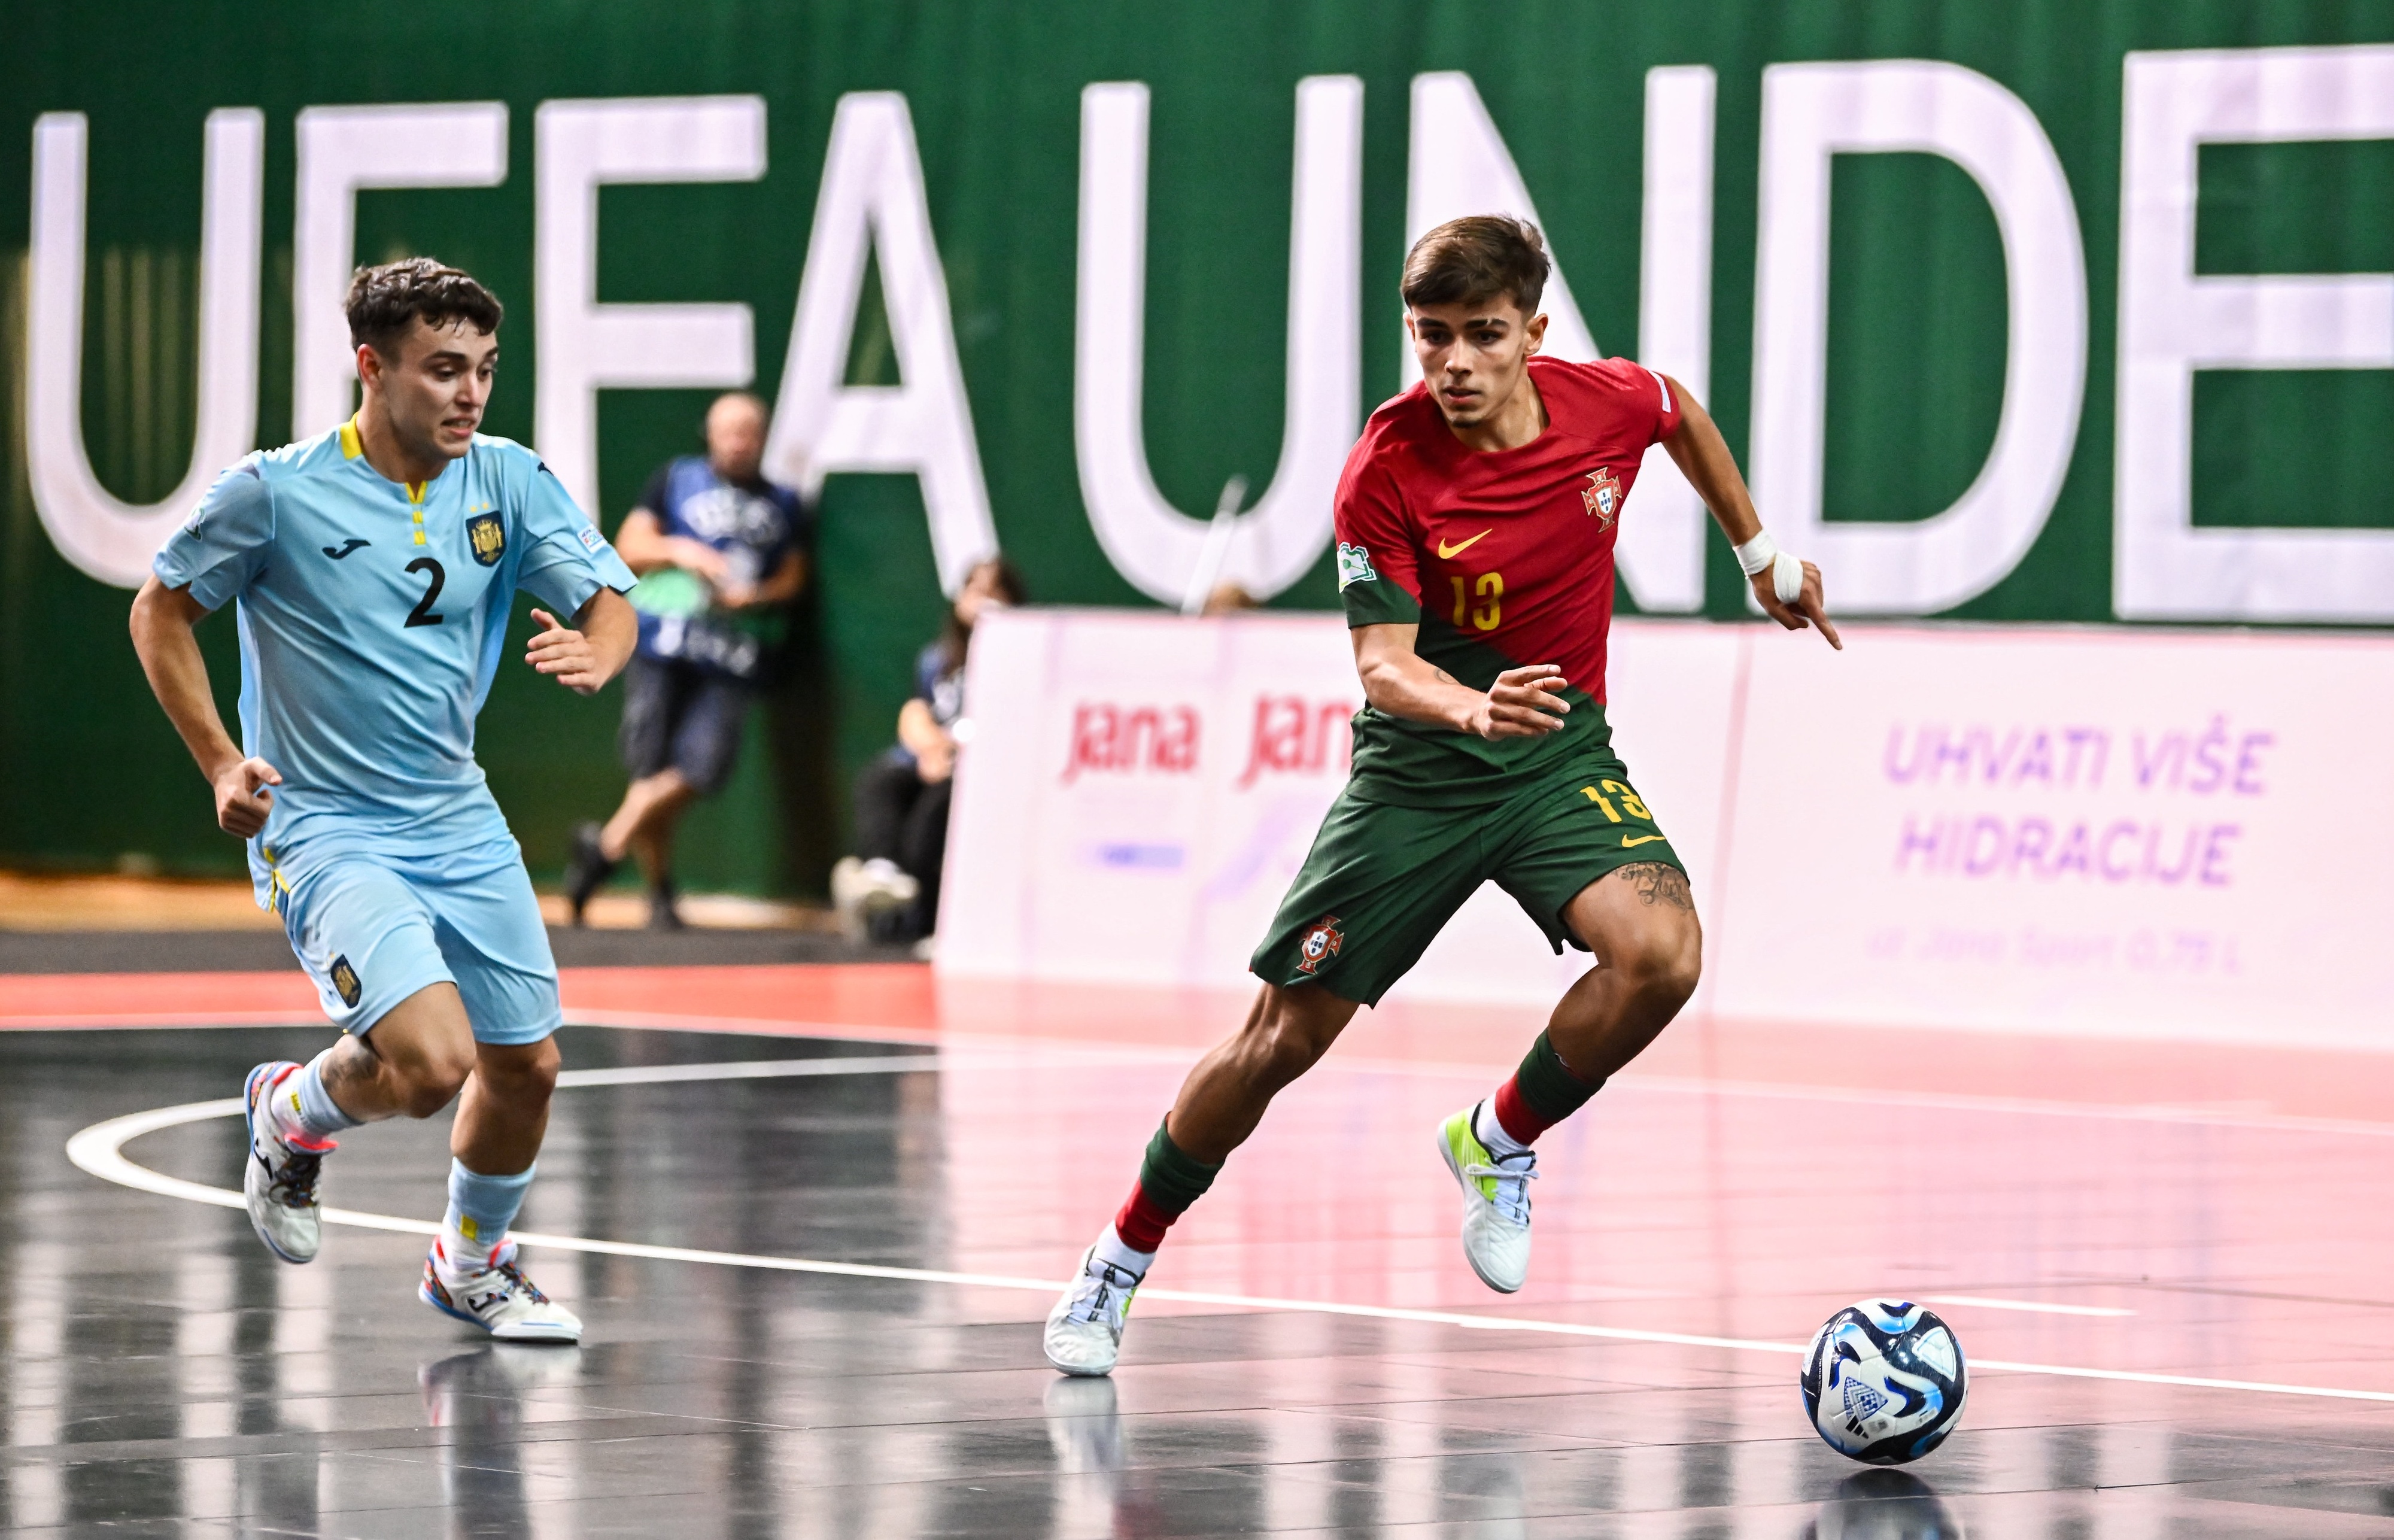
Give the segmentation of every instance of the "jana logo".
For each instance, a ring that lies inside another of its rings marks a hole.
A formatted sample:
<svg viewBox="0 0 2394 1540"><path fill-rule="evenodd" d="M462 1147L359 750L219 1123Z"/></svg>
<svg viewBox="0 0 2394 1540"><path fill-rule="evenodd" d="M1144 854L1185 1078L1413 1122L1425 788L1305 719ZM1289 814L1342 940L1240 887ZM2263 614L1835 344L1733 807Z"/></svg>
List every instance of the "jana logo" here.
<svg viewBox="0 0 2394 1540"><path fill-rule="evenodd" d="M1342 590L1352 583L1376 581L1377 575L1372 565L1367 547L1340 541L1336 549L1338 586Z"/></svg>

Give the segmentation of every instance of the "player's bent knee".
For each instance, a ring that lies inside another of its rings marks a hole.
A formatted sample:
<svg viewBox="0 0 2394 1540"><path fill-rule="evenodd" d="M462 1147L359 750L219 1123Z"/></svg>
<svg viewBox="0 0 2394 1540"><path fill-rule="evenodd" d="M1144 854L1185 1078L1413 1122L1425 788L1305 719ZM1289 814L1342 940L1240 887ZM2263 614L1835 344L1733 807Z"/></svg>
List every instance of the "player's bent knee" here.
<svg viewBox="0 0 2394 1540"><path fill-rule="evenodd" d="M434 1116L456 1099L474 1067L470 1061L443 1057L423 1061L402 1069L402 1110L406 1116L419 1120Z"/></svg>
<svg viewBox="0 0 2394 1540"><path fill-rule="evenodd" d="M1637 996L1650 1007L1674 1012L1692 995L1702 975L1701 932L1692 915L1677 921L1664 921L1642 927L1615 943L1611 959Z"/></svg>
<svg viewBox="0 0 2394 1540"><path fill-rule="evenodd" d="M1326 1013L1306 1010L1298 999L1283 990L1269 991L1258 1018L1249 1031L1246 1059L1250 1077L1273 1091L1302 1076L1323 1056L1345 1022L1314 1019Z"/></svg>
<svg viewBox="0 0 2394 1540"><path fill-rule="evenodd" d="M1691 997L1702 977L1701 937L1691 921L1685 926L1651 938L1640 953L1635 970L1641 992L1655 1003L1675 1010Z"/></svg>
<svg viewBox="0 0 2394 1540"><path fill-rule="evenodd" d="M483 1046L476 1067L489 1090L511 1101L546 1102L555 1089L561 1066L561 1056L552 1037L520 1046Z"/></svg>

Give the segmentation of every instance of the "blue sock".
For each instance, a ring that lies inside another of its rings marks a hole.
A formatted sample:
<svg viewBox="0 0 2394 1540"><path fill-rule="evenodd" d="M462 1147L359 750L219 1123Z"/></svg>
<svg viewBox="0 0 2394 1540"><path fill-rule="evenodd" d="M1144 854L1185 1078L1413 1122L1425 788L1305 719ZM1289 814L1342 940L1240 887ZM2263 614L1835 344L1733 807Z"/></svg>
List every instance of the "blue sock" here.
<svg viewBox="0 0 2394 1540"><path fill-rule="evenodd" d="M296 1131L314 1140L322 1141L337 1133L362 1125L361 1120L349 1116L335 1104L323 1085L322 1070L335 1048L329 1046L291 1076L284 1088L285 1095L277 1099L283 1104L278 1109L286 1127L296 1125Z"/></svg>
<svg viewBox="0 0 2394 1540"><path fill-rule="evenodd" d="M460 1275L486 1270L494 1250L503 1243L533 1178L536 1165L515 1176L491 1176L476 1173L453 1158L449 1185L449 1202L439 1244L450 1270Z"/></svg>

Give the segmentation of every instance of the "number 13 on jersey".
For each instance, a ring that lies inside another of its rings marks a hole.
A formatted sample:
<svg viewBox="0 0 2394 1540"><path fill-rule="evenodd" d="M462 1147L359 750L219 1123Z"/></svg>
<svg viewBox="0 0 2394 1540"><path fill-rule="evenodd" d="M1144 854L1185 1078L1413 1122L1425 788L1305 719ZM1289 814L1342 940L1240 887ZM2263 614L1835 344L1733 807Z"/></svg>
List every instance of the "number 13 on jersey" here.
<svg viewBox="0 0 2394 1540"><path fill-rule="evenodd" d="M1458 573L1451 576L1454 594L1453 625L1459 631L1467 625L1480 631L1494 630L1501 623L1504 580L1500 573L1480 573L1474 582Z"/></svg>

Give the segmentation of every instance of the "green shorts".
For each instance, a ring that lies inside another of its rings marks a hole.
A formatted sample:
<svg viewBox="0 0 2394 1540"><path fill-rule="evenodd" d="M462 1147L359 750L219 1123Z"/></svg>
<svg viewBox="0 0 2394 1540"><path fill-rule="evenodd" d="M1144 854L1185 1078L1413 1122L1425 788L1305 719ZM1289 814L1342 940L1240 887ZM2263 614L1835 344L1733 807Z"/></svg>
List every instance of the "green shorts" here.
<svg viewBox="0 0 2394 1540"><path fill-rule="evenodd" d="M1600 754L1491 807L1425 809L1361 800L1350 786L1335 799L1250 967L1260 979L1283 986L1315 981L1344 999L1371 1006L1420 958L1427 945L1483 881L1493 880L1518 902L1556 949L1581 944L1564 924L1563 910L1585 887L1621 866L1651 862L1686 869L1630 782L1620 759Z"/></svg>

